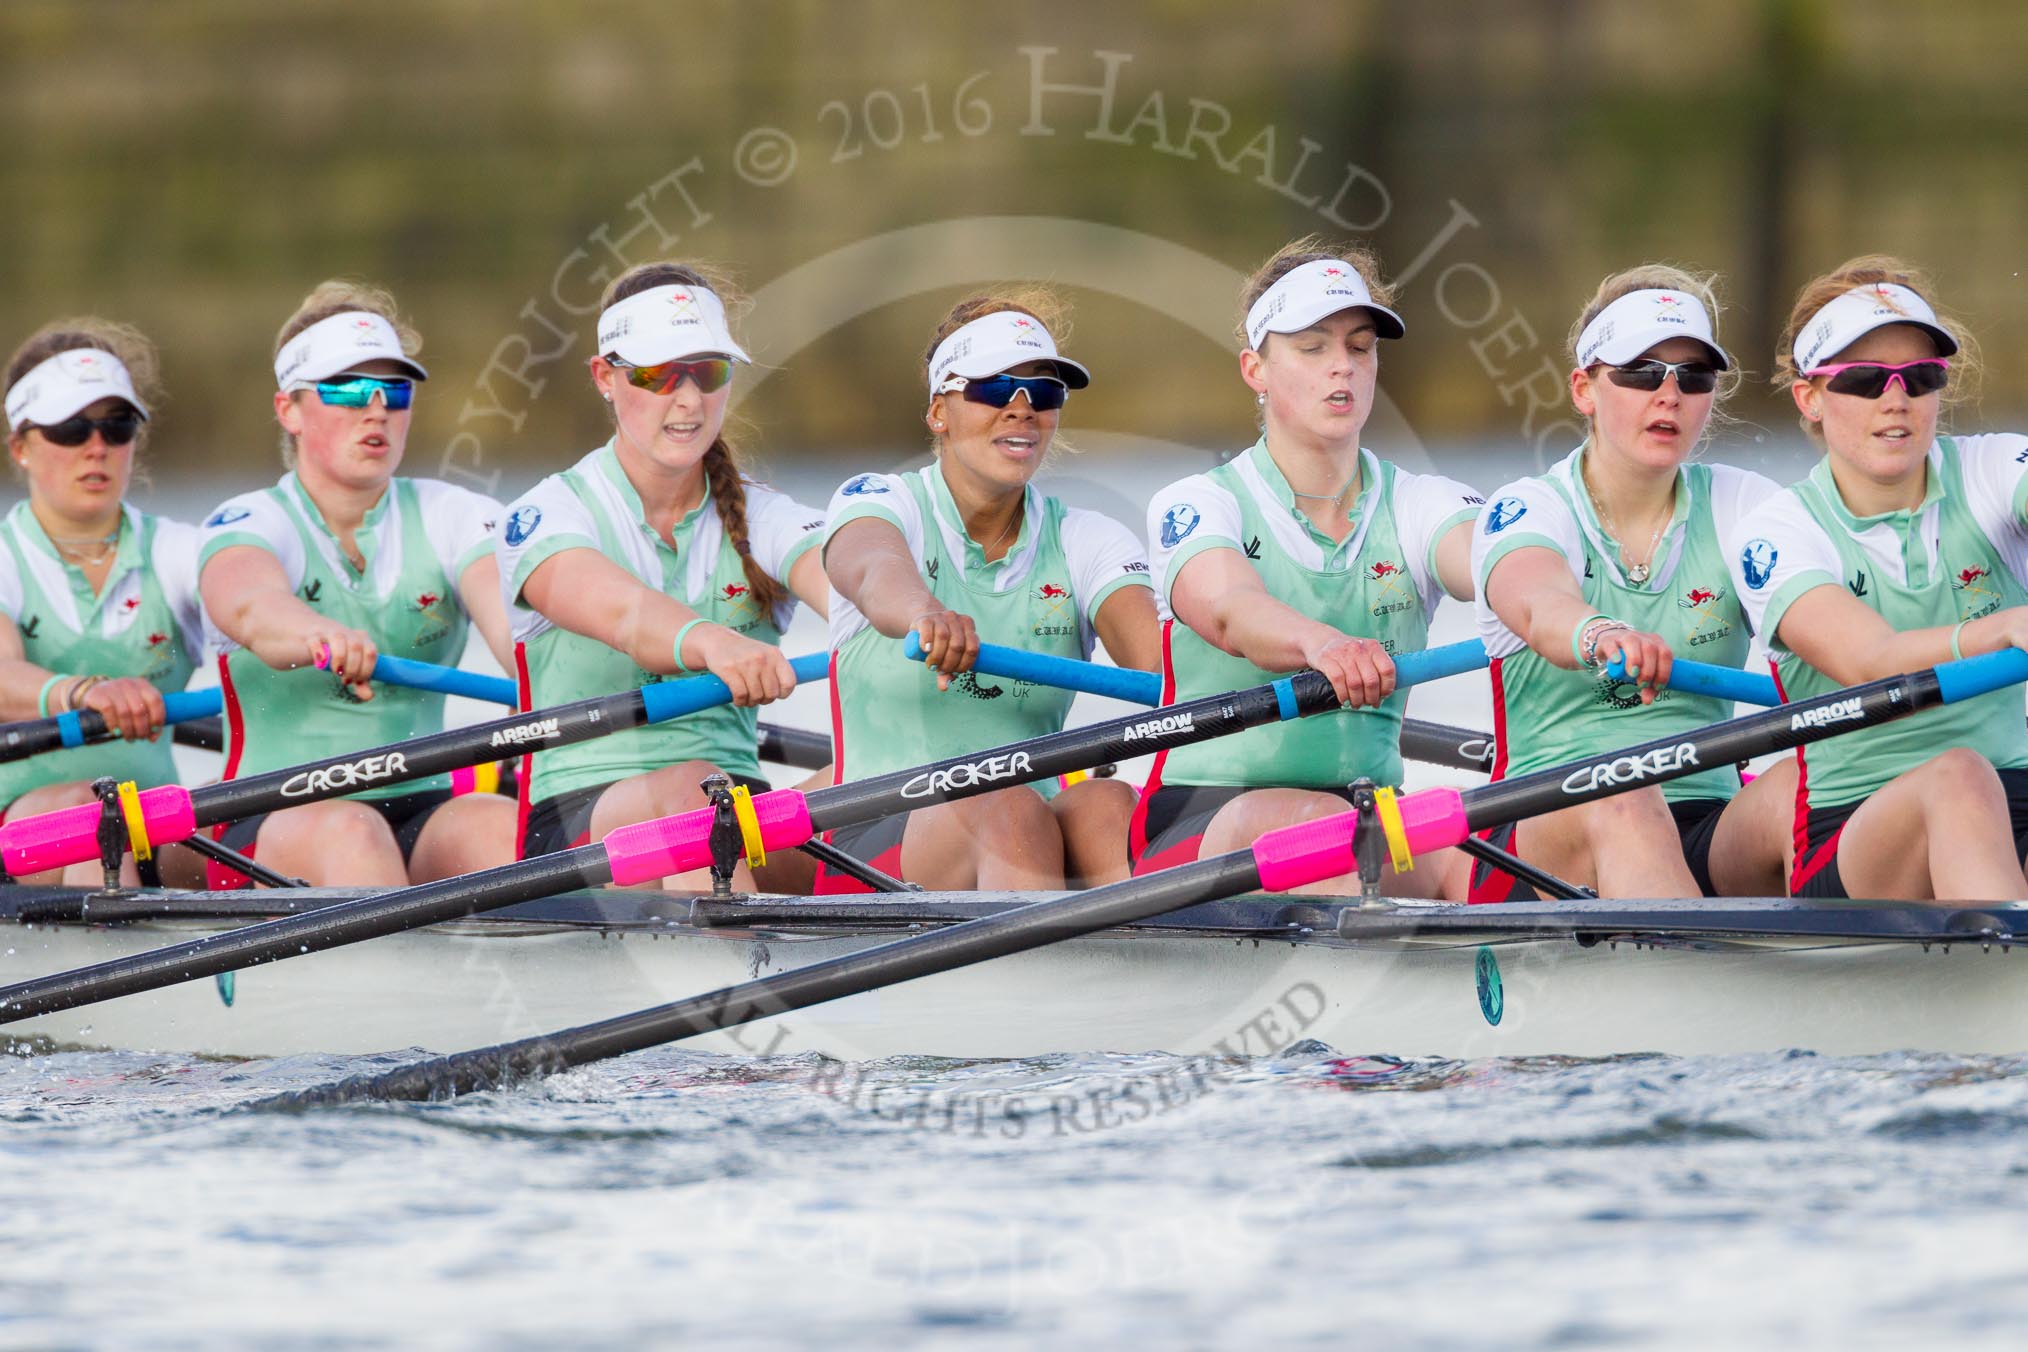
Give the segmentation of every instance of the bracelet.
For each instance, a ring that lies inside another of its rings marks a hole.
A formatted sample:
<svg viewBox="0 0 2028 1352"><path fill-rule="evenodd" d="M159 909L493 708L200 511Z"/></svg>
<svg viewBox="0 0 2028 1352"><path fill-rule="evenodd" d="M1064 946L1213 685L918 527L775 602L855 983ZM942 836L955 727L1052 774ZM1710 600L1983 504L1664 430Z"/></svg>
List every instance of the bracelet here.
<svg viewBox="0 0 2028 1352"><path fill-rule="evenodd" d="M64 674L57 674L49 677L47 681L43 684L38 695L38 716L43 717L51 717L51 711L49 707L49 697L52 690L58 683L70 678Z"/></svg>
<svg viewBox="0 0 2028 1352"><path fill-rule="evenodd" d="M699 615L683 625L678 631L673 644L673 654L676 674L681 675L698 674L691 671L684 663L681 652L684 640L692 628L708 621Z"/></svg>
<svg viewBox="0 0 2028 1352"><path fill-rule="evenodd" d="M1585 632L1594 622L1609 619L1604 614L1594 613L1583 618L1573 629L1571 637L1571 644L1573 656L1580 666L1587 665L1581 653L1581 644Z"/></svg>
<svg viewBox="0 0 2028 1352"><path fill-rule="evenodd" d="M1963 660L1963 655L1960 645L1962 632L1969 620L1961 620L1951 629L1950 642L1950 655L1955 660Z"/></svg>
<svg viewBox="0 0 2028 1352"><path fill-rule="evenodd" d="M81 709L81 700L91 689L107 680L106 676L93 674L76 677L73 685L64 692L63 702L67 711L77 711Z"/></svg>
<svg viewBox="0 0 2028 1352"><path fill-rule="evenodd" d="M1599 643L1606 634L1617 631L1626 632L1635 632L1632 625L1616 620L1607 620L1606 622L1588 630L1583 655L1583 662L1586 667L1596 669L1600 666L1597 649Z"/></svg>

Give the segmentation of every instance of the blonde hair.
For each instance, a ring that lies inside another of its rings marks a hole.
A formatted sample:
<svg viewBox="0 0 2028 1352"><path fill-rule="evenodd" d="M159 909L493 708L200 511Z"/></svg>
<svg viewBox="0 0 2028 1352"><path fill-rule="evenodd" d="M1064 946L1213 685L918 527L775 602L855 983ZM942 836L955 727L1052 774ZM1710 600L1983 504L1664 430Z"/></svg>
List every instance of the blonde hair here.
<svg viewBox="0 0 2028 1352"><path fill-rule="evenodd" d="M738 555L753 599L767 615L791 595L784 581L772 578L752 555L747 514L745 482L740 456L724 426L703 458L702 465L710 495L723 530ZM658 260L630 268L606 286L599 305L601 312L622 300L662 286L679 285L707 289L717 296L729 316L746 313L752 303L729 277L705 267Z"/></svg>
<svg viewBox="0 0 2028 1352"><path fill-rule="evenodd" d="M1931 303L1940 324L1958 340L1960 350L1951 356L1951 379L1940 395L1940 412L1947 413L1963 405L1976 404L1976 390L1984 368L1977 343L1964 326L1935 303L1933 282L1922 270L1892 255L1873 254L1857 256L1805 283L1799 291L1777 343L1773 383L1783 391L1805 377L1795 366L1793 352L1796 336L1827 304L1856 287L1885 282L1905 286ZM1799 425L1821 445L1823 441L1822 424L1799 415ZM1893 306L1892 298L1883 298L1883 303Z"/></svg>
<svg viewBox="0 0 2028 1352"><path fill-rule="evenodd" d="M415 356L423 346L420 335L400 312L391 293L382 287L350 279L334 278L318 283L277 331L272 355L278 356L287 343L312 325L340 314L355 312L371 313L386 319L395 330L405 355ZM286 468L294 468L297 450L297 437L283 429L280 436L281 457Z"/></svg>
<svg viewBox="0 0 2028 1352"><path fill-rule="evenodd" d="M1714 273L1697 273L1669 263L1643 263L1612 274L1602 280L1567 334L1566 349L1574 368L1578 360L1577 347L1584 330L1610 305L1627 295L1646 290L1676 290L1690 295L1704 308L1710 319L1714 336L1718 335L1723 308L1718 295L1718 276ZM1719 372L1711 412L1705 427L1706 440L1714 427L1730 425L1736 421L1724 410L1725 401L1737 391L1744 377L1735 362L1730 369Z"/></svg>
<svg viewBox="0 0 2028 1352"><path fill-rule="evenodd" d="M1392 309L1397 305L1394 287L1384 279L1379 254L1369 247L1348 242L1334 242L1313 233L1284 245L1254 270L1242 286L1235 334L1242 349L1251 347L1244 319L1255 304L1275 283L1295 269L1311 262L1345 262L1356 271L1376 304Z"/></svg>

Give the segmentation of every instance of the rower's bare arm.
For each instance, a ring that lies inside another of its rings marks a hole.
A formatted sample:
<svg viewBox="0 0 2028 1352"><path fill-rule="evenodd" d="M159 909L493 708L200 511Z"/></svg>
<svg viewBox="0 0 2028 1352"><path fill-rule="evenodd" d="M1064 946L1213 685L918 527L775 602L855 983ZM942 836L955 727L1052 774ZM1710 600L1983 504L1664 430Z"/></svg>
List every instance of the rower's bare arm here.
<svg viewBox="0 0 2028 1352"><path fill-rule="evenodd" d="M220 550L206 562L198 582L202 601L216 628L275 670L291 670L311 665L328 649L328 664L338 673L359 677L349 684L357 697L370 700L373 692L368 679L378 656L376 645L365 632L338 625L297 597L279 560L264 549L249 545L237 545Z"/></svg>
<svg viewBox="0 0 2028 1352"><path fill-rule="evenodd" d="M1439 541L1435 550L1435 562L1438 579L1447 594L1460 601L1472 601L1476 595L1472 574L1471 555L1474 521L1465 521L1454 525Z"/></svg>
<svg viewBox="0 0 2028 1352"><path fill-rule="evenodd" d="M1579 626L1600 612L1585 599L1564 555L1546 547L1524 546L1513 550L1494 563L1486 583L1486 601L1495 614L1539 656L1554 665L1569 670L1583 670L1578 654ZM1641 688L1640 699L1645 704L1654 702L1658 690L1667 685L1673 663L1673 651L1663 637L1630 627L1598 629L1592 637L1593 666L1603 666L1618 657Z"/></svg>
<svg viewBox="0 0 2028 1352"><path fill-rule="evenodd" d="M1914 671L1952 660L1951 641L1954 625L1899 631L1888 621L1841 586L1827 584L1811 588L1795 599L1781 616L1776 634L1783 646L1838 683L1852 685ZM2016 647L2028 648L2028 608L2014 606L1966 623L1958 633L1960 655L1971 656Z"/></svg>
<svg viewBox="0 0 2028 1352"><path fill-rule="evenodd" d="M1215 646L1272 673L1314 668L1330 680L1341 704L1355 707L1377 704L1393 692L1396 677L1392 659L1377 640L1347 634L1311 618L1271 596L1256 570L1236 548L1207 548L1185 561L1171 586L1170 604L1178 619Z"/></svg>
<svg viewBox="0 0 2028 1352"><path fill-rule="evenodd" d="M25 659L25 644L13 619L0 614L0 721L17 721L38 717L38 694L52 673Z"/></svg>
<svg viewBox="0 0 2028 1352"><path fill-rule="evenodd" d="M831 584L826 573L821 549L813 548L805 552L790 569L786 582L790 592L820 617L829 619Z"/></svg>
<svg viewBox="0 0 2028 1352"><path fill-rule="evenodd" d="M500 590L497 558L489 551L472 562L458 579L460 601L474 627L503 670L511 673L514 669L511 628Z"/></svg>
<svg viewBox="0 0 2028 1352"><path fill-rule="evenodd" d="M864 517L844 524L823 549L823 566L836 593L854 604L876 631L889 638L902 638L922 615L947 609L928 588L900 530L887 521Z"/></svg>
<svg viewBox="0 0 2028 1352"><path fill-rule="evenodd" d="M634 575L593 548L566 548L541 561L530 573L521 589L521 600L557 626L621 651L645 671L661 674L675 673L673 643L679 630L698 616L695 610L671 596L643 585Z"/></svg>
<svg viewBox="0 0 2028 1352"><path fill-rule="evenodd" d="M1107 653L1119 667L1158 672L1161 668L1161 643L1160 626L1151 589L1138 585L1120 586L1103 601L1094 619L1094 625Z"/></svg>

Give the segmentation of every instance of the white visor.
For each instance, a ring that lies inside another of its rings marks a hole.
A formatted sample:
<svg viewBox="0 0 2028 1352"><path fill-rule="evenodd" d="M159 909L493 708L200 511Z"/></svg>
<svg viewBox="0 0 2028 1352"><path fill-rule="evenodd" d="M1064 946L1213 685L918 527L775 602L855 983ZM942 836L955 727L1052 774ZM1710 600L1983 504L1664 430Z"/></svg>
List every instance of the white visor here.
<svg viewBox="0 0 2028 1352"><path fill-rule="evenodd" d="M1056 373L1071 390L1087 388L1091 377L1086 367L1060 355L1053 338L1041 321L1024 312L1010 310L991 313L964 324L947 336L935 349L929 366L928 387L933 395L953 376L975 379L996 375L1032 361L1051 362Z"/></svg>
<svg viewBox="0 0 2028 1352"><path fill-rule="evenodd" d="M671 360L717 353L748 364L752 358L731 339L722 301L708 288L683 283L652 288L617 302L601 313L597 329L599 353L614 355L635 366L652 366Z"/></svg>
<svg viewBox="0 0 2028 1352"><path fill-rule="evenodd" d="M105 397L126 400L144 420L150 415L135 393L129 372L117 356L101 349L79 348L57 353L31 369L6 392L5 410L11 433L29 425L47 426L64 421Z"/></svg>
<svg viewBox="0 0 2028 1352"><path fill-rule="evenodd" d="M400 338L391 322L377 313L350 310L313 323L285 344L275 359L274 370L278 388L285 391L310 384L380 359L397 363L415 380L427 380L428 371L403 351Z"/></svg>
<svg viewBox="0 0 2028 1352"><path fill-rule="evenodd" d="M1917 292L1897 283L1882 282L1855 287L1824 305L1798 333L1791 353L1798 371L1806 375L1822 366L1866 333L1891 324L1911 324L1928 332L1937 343L1939 355L1948 357L1958 352L1960 343L1941 324L1931 306Z"/></svg>
<svg viewBox="0 0 2028 1352"><path fill-rule="evenodd" d="M1297 266L1275 282L1248 310L1245 325L1249 347L1257 352L1268 334L1300 332L1327 317L1350 308L1364 308L1373 314L1377 332L1381 338L1398 339L1405 335L1405 324L1397 313L1375 302L1361 274L1349 263L1337 260L1317 260Z"/></svg>
<svg viewBox="0 0 2028 1352"><path fill-rule="evenodd" d="M1577 346L1577 366L1582 370L1600 362L1621 366L1671 338L1691 338L1709 348L1720 371L1732 368L1730 356L1717 344L1711 318L1699 298L1677 289L1644 289L1627 293L1606 306L1581 332Z"/></svg>

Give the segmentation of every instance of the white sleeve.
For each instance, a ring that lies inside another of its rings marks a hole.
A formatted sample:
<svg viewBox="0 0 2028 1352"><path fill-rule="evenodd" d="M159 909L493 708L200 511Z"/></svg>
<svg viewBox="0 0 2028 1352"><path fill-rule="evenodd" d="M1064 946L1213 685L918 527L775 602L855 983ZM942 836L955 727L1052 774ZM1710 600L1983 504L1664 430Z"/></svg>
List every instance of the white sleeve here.
<svg viewBox="0 0 2028 1352"><path fill-rule="evenodd" d="M767 574L786 585L788 573L805 551L822 540L827 518L822 511L808 507L766 485L750 481L745 484L749 544L755 559Z"/></svg>
<svg viewBox="0 0 2028 1352"><path fill-rule="evenodd" d="M1519 547L1542 547L1562 554L1575 580L1582 586L1585 551L1581 527L1556 489L1540 476L1512 482L1497 489L1479 515L1472 535L1472 572L1475 592L1474 613L1477 632L1490 658L1505 658L1527 646L1520 636L1511 631L1487 601L1487 581L1498 562Z"/></svg>
<svg viewBox="0 0 2028 1352"><path fill-rule="evenodd" d="M217 551L242 544L264 548L279 560L291 590L301 585L308 565L303 543L294 521L269 490L258 490L229 499L204 520L200 543L199 568Z"/></svg>
<svg viewBox="0 0 2028 1352"><path fill-rule="evenodd" d="M1450 528L1473 519L1486 500L1465 484L1441 475L1425 475L1396 471L1392 498L1396 532L1404 551L1405 562L1426 612L1432 612L1445 594L1433 565L1433 551Z"/></svg>
<svg viewBox="0 0 2028 1352"><path fill-rule="evenodd" d="M454 587L460 580L463 570L488 548L495 529L505 512L499 500L463 487L438 480L419 479L413 481L427 534L440 567Z"/></svg>
<svg viewBox="0 0 2028 1352"><path fill-rule="evenodd" d="M198 561L202 535L198 527L156 517L150 566L174 615L187 653L195 666L204 666L206 638L205 622L198 585Z"/></svg>
<svg viewBox="0 0 2028 1352"><path fill-rule="evenodd" d="M1151 586L1150 572L1142 544L1128 527L1099 511L1065 508L1058 535L1070 573L1071 589L1086 623L1094 623L1100 606L1121 586Z"/></svg>
<svg viewBox="0 0 2028 1352"><path fill-rule="evenodd" d="M1169 603L1170 589L1181 565L1197 554L1211 548L1242 550L1243 520L1239 503L1232 493L1204 475L1193 475L1163 488L1151 499L1147 519L1147 533L1158 611L1163 620L1174 618Z"/></svg>
<svg viewBox="0 0 2028 1352"><path fill-rule="evenodd" d="M1970 508L1983 532L2001 553L2017 580L2028 580L2028 523L2024 523L2024 513L2028 513L2028 436L2013 434L1988 434L1955 438Z"/></svg>
<svg viewBox="0 0 2028 1352"><path fill-rule="evenodd" d="M1835 546L1793 490L1781 491L1739 520L1725 541L1728 567L1754 632L1778 658L1784 650L1776 645L1775 632L1786 609L1800 596L1820 585L1842 585L1843 565Z"/></svg>
<svg viewBox="0 0 2028 1352"><path fill-rule="evenodd" d="M598 549L598 530L591 513L561 474L545 478L514 502L500 509L492 535L503 597L514 620L519 639L526 615L536 614L521 604L520 592L535 567L554 554L575 548Z"/></svg>
<svg viewBox="0 0 2028 1352"><path fill-rule="evenodd" d="M13 549L0 547L0 611L10 619L18 621L24 603L25 593Z"/></svg>
<svg viewBox="0 0 2028 1352"><path fill-rule="evenodd" d="M1721 542L1731 539L1736 527L1755 510L1781 493L1781 486L1765 475L1728 465L1713 463L1711 467L1711 491L1715 533Z"/></svg>

